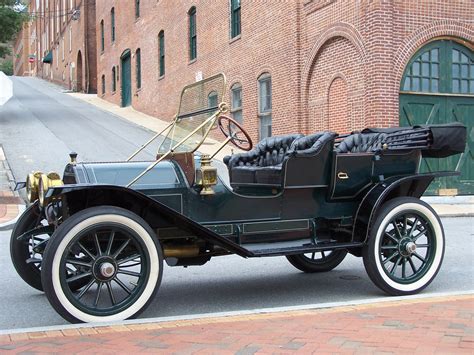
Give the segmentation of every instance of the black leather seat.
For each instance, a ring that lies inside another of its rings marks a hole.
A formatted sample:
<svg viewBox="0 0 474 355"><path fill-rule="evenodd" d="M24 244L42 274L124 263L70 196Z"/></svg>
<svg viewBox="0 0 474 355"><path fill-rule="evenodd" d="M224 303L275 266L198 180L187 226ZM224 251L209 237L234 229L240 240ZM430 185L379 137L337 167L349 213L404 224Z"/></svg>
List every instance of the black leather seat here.
<svg viewBox="0 0 474 355"><path fill-rule="evenodd" d="M271 137L264 139L252 150L248 152L225 157L224 162L229 167L231 184L260 184L276 186L281 186L283 182L282 170L285 159L293 156L298 157L317 155L324 145L335 138L337 134L333 132L320 132L306 136L300 134L292 135Z"/></svg>
<svg viewBox="0 0 474 355"><path fill-rule="evenodd" d="M383 145L386 141L387 137L387 133L353 133L342 140L339 144L334 150L338 153L349 153L372 152L383 148Z"/></svg>
<svg viewBox="0 0 474 355"><path fill-rule="evenodd" d="M242 184L250 184L254 183L272 185L281 185L281 174L282 164L290 149L293 142L298 138L303 137L301 134L292 134L294 135L277 136L266 138L260 141L255 148L248 152L236 154L224 157L224 162L228 166L230 173L230 179L231 183Z"/></svg>
<svg viewBox="0 0 474 355"><path fill-rule="evenodd" d="M319 152L323 147L326 143L334 139L337 135L337 133L328 131L326 132L320 132L309 135L296 139L293 143L289 152L288 151L289 155L296 156L311 156L319 153Z"/></svg>

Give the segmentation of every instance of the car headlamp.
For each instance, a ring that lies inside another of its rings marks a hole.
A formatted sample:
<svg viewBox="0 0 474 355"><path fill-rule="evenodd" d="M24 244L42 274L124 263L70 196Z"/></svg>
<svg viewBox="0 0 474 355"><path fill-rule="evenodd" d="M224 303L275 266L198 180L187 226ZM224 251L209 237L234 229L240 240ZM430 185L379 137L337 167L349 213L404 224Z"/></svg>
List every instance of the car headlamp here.
<svg viewBox="0 0 474 355"><path fill-rule="evenodd" d="M65 185L61 179L59 174L55 172L51 172L47 174L41 174L38 185L38 194L39 202L42 207L46 206L50 202L46 197L47 191L52 187L61 186Z"/></svg>
<svg viewBox="0 0 474 355"><path fill-rule="evenodd" d="M42 174L42 172L38 171L31 173L27 175L26 184L27 200L31 203L38 199L39 183L40 178Z"/></svg>

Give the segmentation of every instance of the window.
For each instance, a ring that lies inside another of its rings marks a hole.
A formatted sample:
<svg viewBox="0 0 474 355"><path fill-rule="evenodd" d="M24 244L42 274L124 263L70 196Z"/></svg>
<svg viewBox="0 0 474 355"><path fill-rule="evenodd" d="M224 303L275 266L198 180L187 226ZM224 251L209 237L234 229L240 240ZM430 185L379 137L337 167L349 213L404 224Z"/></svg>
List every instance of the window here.
<svg viewBox="0 0 474 355"><path fill-rule="evenodd" d="M408 70L405 80L403 88L404 91L422 92L439 92L439 48L434 48L425 52L414 61Z"/></svg>
<svg viewBox="0 0 474 355"><path fill-rule="evenodd" d="M135 0L135 17L137 20L140 16L140 0Z"/></svg>
<svg viewBox="0 0 474 355"><path fill-rule="evenodd" d="M135 60L136 58L136 83L137 89L140 89L141 87L141 51L139 47L136 51Z"/></svg>
<svg viewBox="0 0 474 355"><path fill-rule="evenodd" d="M72 50L72 28L70 25L69 30L69 52L73 51Z"/></svg>
<svg viewBox="0 0 474 355"><path fill-rule="evenodd" d="M100 28L101 42L101 52L103 52L105 48L105 44L104 27L104 20L101 20L100 24Z"/></svg>
<svg viewBox="0 0 474 355"><path fill-rule="evenodd" d="M111 10L111 41L114 42L115 40L115 10L113 7Z"/></svg>
<svg viewBox="0 0 474 355"><path fill-rule="evenodd" d="M451 49L452 63L452 93L470 94L474 94L474 58L471 59L467 54L457 47Z"/></svg>
<svg viewBox="0 0 474 355"><path fill-rule="evenodd" d="M271 130L272 126L272 97L271 76L267 73L260 76L258 80L259 102L258 112L260 123L260 130L259 128L260 139L272 136Z"/></svg>
<svg viewBox="0 0 474 355"><path fill-rule="evenodd" d="M231 0L231 38L233 38L241 34L241 7L240 0Z"/></svg>
<svg viewBox="0 0 474 355"><path fill-rule="evenodd" d="M196 59L197 55L197 44L196 23L196 9L197 8L193 7L188 11L189 17L189 56L190 60L192 60Z"/></svg>
<svg viewBox="0 0 474 355"><path fill-rule="evenodd" d="M240 83L235 83L231 88L231 111L233 119L239 122L239 123L243 123L242 110L242 88Z"/></svg>
<svg viewBox="0 0 474 355"><path fill-rule="evenodd" d="M211 91L208 96L208 108L218 107L218 95L216 91Z"/></svg>
<svg viewBox="0 0 474 355"><path fill-rule="evenodd" d="M112 69L112 92L115 92L116 90L116 70L115 65Z"/></svg>
<svg viewBox="0 0 474 355"><path fill-rule="evenodd" d="M165 41L164 32L162 29L159 34L159 76L161 77L165 75Z"/></svg>
<svg viewBox="0 0 474 355"><path fill-rule="evenodd" d="M106 88L105 84L106 86L105 81L105 75L102 75L101 80L101 91L102 95L105 95Z"/></svg>

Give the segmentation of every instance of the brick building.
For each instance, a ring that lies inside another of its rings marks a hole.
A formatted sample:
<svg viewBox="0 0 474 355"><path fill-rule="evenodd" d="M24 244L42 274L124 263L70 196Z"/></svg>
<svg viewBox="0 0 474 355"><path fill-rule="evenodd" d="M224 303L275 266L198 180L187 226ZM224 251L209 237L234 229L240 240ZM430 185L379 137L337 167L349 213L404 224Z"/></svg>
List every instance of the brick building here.
<svg viewBox="0 0 474 355"><path fill-rule="evenodd" d="M95 0L32 0L28 6L31 18L27 37L24 32L17 37L18 48L22 39L29 37L30 44L28 50L30 55L35 57L35 61L31 66L31 74L54 82L75 91L96 92L97 88L97 63L95 24ZM15 75L22 75L21 68L15 68ZM23 40L24 51L26 47Z"/></svg>

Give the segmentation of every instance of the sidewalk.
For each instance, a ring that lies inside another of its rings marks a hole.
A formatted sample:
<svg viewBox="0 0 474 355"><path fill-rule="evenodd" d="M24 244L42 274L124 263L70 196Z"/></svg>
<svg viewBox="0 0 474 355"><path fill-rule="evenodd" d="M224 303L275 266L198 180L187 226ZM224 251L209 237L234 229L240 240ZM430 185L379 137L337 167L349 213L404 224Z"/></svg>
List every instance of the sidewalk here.
<svg viewBox="0 0 474 355"><path fill-rule="evenodd" d="M49 331L9 334L0 336L0 351L55 353L99 352L104 353L139 353L143 352L183 354L261 354L268 353L287 354L291 353L344 354L472 354L474 350L474 295L465 295L407 300L343 307L224 317L153 323L67 328Z"/></svg>
<svg viewBox="0 0 474 355"><path fill-rule="evenodd" d="M0 230L9 229L18 216L24 209L23 201L19 198L17 194L12 191L14 179L5 156L2 146L0 144Z"/></svg>

